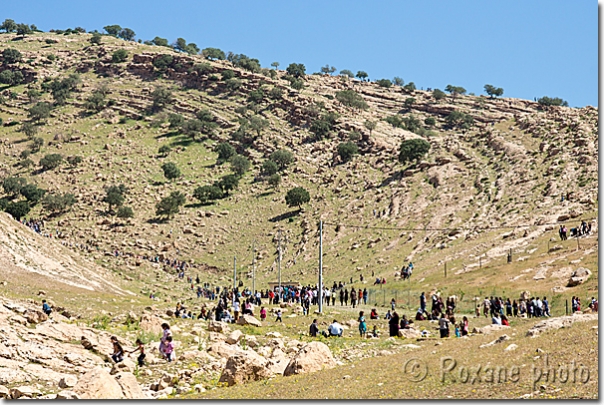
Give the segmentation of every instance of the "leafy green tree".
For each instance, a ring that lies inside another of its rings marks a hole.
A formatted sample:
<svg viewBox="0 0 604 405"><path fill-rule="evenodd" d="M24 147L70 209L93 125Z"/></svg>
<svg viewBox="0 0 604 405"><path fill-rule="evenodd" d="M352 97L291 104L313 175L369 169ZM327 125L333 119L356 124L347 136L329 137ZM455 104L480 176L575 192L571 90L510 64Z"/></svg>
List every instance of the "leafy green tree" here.
<svg viewBox="0 0 604 405"><path fill-rule="evenodd" d="M191 55L196 55L200 52L200 48L194 43L190 43L188 44L187 44L184 50L187 53Z"/></svg>
<svg viewBox="0 0 604 405"><path fill-rule="evenodd" d="M47 194L42 201L42 205L44 209L51 212L55 214L61 213L66 211L77 202L77 201L74 195L69 193L62 194L58 193L56 194Z"/></svg>
<svg viewBox="0 0 604 405"><path fill-rule="evenodd" d="M269 97L274 100L278 100L282 99L283 95L283 91L282 88L275 86L269 91Z"/></svg>
<svg viewBox="0 0 604 405"><path fill-rule="evenodd" d="M275 189L277 189L279 186L281 182L281 176L277 173L273 173L275 174L270 175L268 179L268 184Z"/></svg>
<svg viewBox="0 0 604 405"><path fill-rule="evenodd" d="M433 126L437 123L436 122L434 117L427 117L424 121L425 124L429 126Z"/></svg>
<svg viewBox="0 0 604 405"><path fill-rule="evenodd" d="M22 56L21 52L16 49L12 48L7 48L2 51L3 64L7 65L12 64L18 63L22 60Z"/></svg>
<svg viewBox="0 0 604 405"><path fill-rule="evenodd" d="M3 23L0 26L0 30L5 30L6 33L10 33L16 31L17 27L17 25L14 20L10 19L5 19Z"/></svg>
<svg viewBox="0 0 604 405"><path fill-rule="evenodd" d="M168 47L169 45L169 43L167 39L156 36L151 42L155 45L157 46L161 46Z"/></svg>
<svg viewBox="0 0 604 405"><path fill-rule="evenodd" d="M135 32L132 29L128 28L124 28L118 32L118 37L127 41L131 41L134 40L135 36Z"/></svg>
<svg viewBox="0 0 604 405"><path fill-rule="evenodd" d="M436 101L438 101L444 98L446 95L442 90L438 89L434 89L432 93L432 95Z"/></svg>
<svg viewBox="0 0 604 405"><path fill-rule="evenodd" d="M351 131L349 135L349 137L350 141L357 142L362 138L361 134L357 131ZM371 131L370 134L371 136Z"/></svg>
<svg viewBox="0 0 604 405"><path fill-rule="evenodd" d="M505 91L501 88L496 87L489 84L486 84L484 87L485 92L492 98L502 96L504 92Z"/></svg>
<svg viewBox="0 0 604 405"><path fill-rule="evenodd" d="M5 70L1 72L0 73L0 83L5 84L12 86L17 85L23 82L24 78L22 72L18 70L14 71L9 70Z"/></svg>
<svg viewBox="0 0 604 405"><path fill-rule="evenodd" d="M69 164L73 167L75 167L79 165L83 160L81 156L75 155L77 156L70 156L66 159Z"/></svg>
<svg viewBox="0 0 604 405"><path fill-rule="evenodd" d="M356 77L363 81L368 78L368 74L366 72L362 71L358 71L356 75Z"/></svg>
<svg viewBox="0 0 604 405"><path fill-rule="evenodd" d="M43 138L39 137L34 137L32 138L31 139L32 143L30 146L31 151L32 153L36 153L40 151L41 147L44 145L44 141Z"/></svg>
<svg viewBox="0 0 604 405"><path fill-rule="evenodd" d="M156 204L156 216L163 216L169 219L180 211L180 206L184 205L185 201L185 197L180 191L175 191L168 196L164 198Z"/></svg>
<svg viewBox="0 0 604 405"><path fill-rule="evenodd" d="M128 56L128 52L124 49L119 49L112 53L112 62L115 63L121 63L126 61Z"/></svg>
<svg viewBox="0 0 604 405"><path fill-rule="evenodd" d="M451 127L458 127L464 129L468 129L473 125L474 121L472 117L468 114L462 113L464 112L453 110L445 119L446 123Z"/></svg>
<svg viewBox="0 0 604 405"><path fill-rule="evenodd" d="M412 115L409 116L404 118L402 120L406 130L416 133L421 129L421 124L419 120Z"/></svg>
<svg viewBox="0 0 604 405"><path fill-rule="evenodd" d="M273 67L276 69L278 69L279 65L280 65L279 62L272 62L271 65Z"/></svg>
<svg viewBox="0 0 604 405"><path fill-rule="evenodd" d="M261 103L263 100L265 96L264 92L262 88L257 88L259 89L253 90L248 94L248 102L257 103Z"/></svg>
<svg viewBox="0 0 604 405"><path fill-rule="evenodd" d="M408 109L410 109L412 105L416 102L416 99L411 97L407 98L406 98L404 102L404 106Z"/></svg>
<svg viewBox="0 0 604 405"><path fill-rule="evenodd" d="M32 28L29 25L21 23L19 24L17 24L16 33L22 37L23 38L27 35L31 34L33 32Z"/></svg>
<svg viewBox="0 0 604 405"><path fill-rule="evenodd" d="M206 59L213 60L222 60L226 59L226 57L225 52L217 48L216 48L209 47L202 50L202 57L203 55Z"/></svg>
<svg viewBox="0 0 604 405"><path fill-rule="evenodd" d="M156 57L155 58L152 63L154 67L160 70L163 70L171 66L173 62L173 56L168 54L161 54Z"/></svg>
<svg viewBox="0 0 604 405"><path fill-rule="evenodd" d="M401 163L410 162L418 160L429 152L430 148L430 143L422 139L411 139L402 141L399 152L399 160Z"/></svg>
<svg viewBox="0 0 604 405"><path fill-rule="evenodd" d="M23 187L19 191L22 196L29 202L31 207L37 205L38 203L46 193L46 190L39 188L33 184L28 184Z"/></svg>
<svg viewBox="0 0 604 405"><path fill-rule="evenodd" d="M445 91L449 93L452 97L454 102L457 96L462 95L466 93L466 89L460 86L453 86L449 84L445 87Z"/></svg>
<svg viewBox="0 0 604 405"><path fill-rule="evenodd" d="M124 206L120 206L117 211L117 217L122 219L131 218L134 216L134 213L131 207Z"/></svg>
<svg viewBox="0 0 604 405"><path fill-rule="evenodd" d="M38 89L34 88L29 88L26 93L30 103L37 102L40 98L42 94Z"/></svg>
<svg viewBox="0 0 604 405"><path fill-rule="evenodd" d="M183 38L177 38L177 40L173 43L172 47L177 50L183 52L185 52L187 43L186 44L186 40Z"/></svg>
<svg viewBox="0 0 604 405"><path fill-rule="evenodd" d="M250 161L245 157L241 155L235 155L230 159L231 167L231 168L235 174L241 177L242 176L248 171L251 165Z"/></svg>
<svg viewBox="0 0 604 405"><path fill-rule="evenodd" d="M364 123L364 125L369 131L371 137L372 132L377 126L377 122L368 120L367 119Z"/></svg>
<svg viewBox="0 0 604 405"><path fill-rule="evenodd" d="M290 151L283 149L272 152L269 158L269 160L276 163L280 170L285 170L290 164L294 162L294 155Z"/></svg>
<svg viewBox="0 0 604 405"><path fill-rule="evenodd" d="M260 136L262 131L269 126L269 122L265 119L260 116L256 115L254 116L253 116L249 119L249 123L250 129L256 132L258 137Z"/></svg>
<svg viewBox="0 0 604 405"><path fill-rule="evenodd" d="M205 204L210 201L214 201L223 197L223 193L222 189L214 185L207 185L205 186L200 186L194 190L193 197L200 201L201 204Z"/></svg>
<svg viewBox="0 0 604 405"><path fill-rule="evenodd" d="M368 106L361 95L357 93L353 90L343 90L337 92L335 97L339 102L348 107L355 109L360 109L364 110L368 108Z"/></svg>
<svg viewBox="0 0 604 405"><path fill-rule="evenodd" d="M39 122L47 119L50 117L51 109L51 105L46 102L39 102L28 110L28 114L31 120L35 122Z"/></svg>
<svg viewBox="0 0 604 405"><path fill-rule="evenodd" d="M44 171L52 170L60 166L63 161L63 156L60 154L47 154L41 159L39 163L42 168L43 172Z"/></svg>
<svg viewBox="0 0 604 405"><path fill-rule="evenodd" d="M262 175L266 176L270 176L278 172L279 170L279 166L274 161L270 160L265 160L263 163L261 171Z"/></svg>
<svg viewBox="0 0 604 405"><path fill-rule="evenodd" d="M109 25L102 28L107 32L107 34L117 37L121 30L122 30L121 26L117 25Z"/></svg>
<svg viewBox="0 0 604 405"><path fill-rule="evenodd" d="M72 91L74 91L81 82L80 76L77 74L72 74L67 77L63 79L54 79L48 84L43 84L43 88L50 88L51 94L57 105L63 105L70 96Z"/></svg>
<svg viewBox="0 0 604 405"><path fill-rule="evenodd" d="M171 148L167 145L163 145L159 148L158 153L164 157L167 157L170 152L171 152Z"/></svg>
<svg viewBox="0 0 604 405"><path fill-rule="evenodd" d="M236 153L235 149L233 146L226 142L221 142L223 143L218 144L216 148L216 152L218 153L218 162L225 162L231 159Z"/></svg>
<svg viewBox="0 0 604 405"><path fill-rule="evenodd" d="M230 191L236 189L239 183L239 178L238 176L233 174L228 174L230 175L223 176L220 181L216 182L214 185L222 190L225 194L226 195L228 195Z"/></svg>
<svg viewBox="0 0 604 405"><path fill-rule="evenodd" d="M388 79L379 79L381 80L377 80L376 82L380 87L389 88L392 86L392 82Z"/></svg>
<svg viewBox="0 0 604 405"><path fill-rule="evenodd" d="M116 185L111 186L106 189L106 194L102 201L108 204L108 212L112 212L112 207L119 207L124 203L125 199L124 195L126 190L125 186L122 183L118 186L114 186Z"/></svg>
<svg viewBox="0 0 604 405"><path fill-rule="evenodd" d="M226 80L224 81L231 79L235 76L235 74L232 70L228 69L226 70L224 70L221 75L223 80Z"/></svg>
<svg viewBox="0 0 604 405"><path fill-rule="evenodd" d="M404 84L404 80L402 78L398 77L394 77L393 82L394 85L402 87Z"/></svg>
<svg viewBox="0 0 604 405"><path fill-rule="evenodd" d="M328 136L334 128L337 123L339 116L337 113L328 113L323 115L319 118L312 121L309 130L315 134L315 139L319 140L323 139Z"/></svg>
<svg viewBox="0 0 604 405"><path fill-rule="evenodd" d="M155 88L151 95L153 100L152 109L154 111L159 111L172 102L173 96L171 90L167 88L159 86Z"/></svg>
<svg viewBox="0 0 604 405"><path fill-rule="evenodd" d="M21 201L17 202L11 202L6 206L5 211L11 215L14 219L19 220L30 212L30 204L26 201Z"/></svg>
<svg viewBox="0 0 604 405"><path fill-rule="evenodd" d="M34 163L31 159L27 158L23 159L24 160L19 161L18 166L22 168L28 168L34 165Z"/></svg>
<svg viewBox="0 0 604 405"><path fill-rule="evenodd" d="M298 63L291 63L286 69L287 74L292 76L296 78L300 78L306 75L306 69L304 64Z"/></svg>
<svg viewBox="0 0 604 405"><path fill-rule="evenodd" d="M2 185L4 192L8 195L13 197L19 194L21 190L26 184L26 180L22 178L16 177L8 177L3 180Z"/></svg>
<svg viewBox="0 0 604 405"><path fill-rule="evenodd" d="M358 155L358 147L355 143L351 142L347 142L343 143L338 144L338 153L343 162L345 163L351 160L357 153Z"/></svg>
<svg viewBox="0 0 604 405"><path fill-rule="evenodd" d="M178 128L182 126L184 124L185 120L183 116L179 114L171 113L168 116L168 121L170 125L170 128Z"/></svg>
<svg viewBox="0 0 604 405"><path fill-rule="evenodd" d="M106 100L106 92L102 90L98 89L93 91L91 95L86 99L84 105L87 110L92 111L98 112L103 110L107 106L108 102Z"/></svg>
<svg viewBox="0 0 604 405"><path fill-rule="evenodd" d="M322 73L327 74L333 74L335 71L336 73L337 68L333 66L326 65L320 69Z"/></svg>
<svg viewBox="0 0 604 405"><path fill-rule="evenodd" d="M232 78L225 81L226 88L231 92L233 92L240 88L242 83L240 79L234 78Z"/></svg>
<svg viewBox="0 0 604 405"><path fill-rule="evenodd" d="M92 45L100 45L102 42L102 37L100 33L93 33L90 39L89 40Z"/></svg>
<svg viewBox="0 0 604 405"><path fill-rule="evenodd" d="M557 97L553 98L547 97L549 96L545 96L538 99L537 100L538 103L542 106L561 106L568 107L568 102L562 99Z"/></svg>
<svg viewBox="0 0 604 405"><path fill-rule="evenodd" d="M416 90L416 84L415 86L414 82L410 82L403 87L406 90L411 92Z"/></svg>
<svg viewBox="0 0 604 405"><path fill-rule="evenodd" d="M304 82L302 79L298 79L294 78L294 80L291 80L290 83L291 87L294 89L299 91L303 89L304 87Z"/></svg>
<svg viewBox="0 0 604 405"><path fill-rule="evenodd" d="M344 69L339 72L340 77L341 76L344 76L350 78L354 78L354 74L351 70L345 69Z"/></svg>
<svg viewBox="0 0 604 405"><path fill-rule="evenodd" d="M288 206L291 207L297 207L300 211L302 204L308 203L310 200L310 195L307 190L302 187L295 187L287 192L285 199Z"/></svg>
<svg viewBox="0 0 604 405"><path fill-rule="evenodd" d="M170 181L177 178L181 176L181 173L175 163L171 162L166 162L168 163L164 163L161 167L163 171L165 177Z"/></svg>

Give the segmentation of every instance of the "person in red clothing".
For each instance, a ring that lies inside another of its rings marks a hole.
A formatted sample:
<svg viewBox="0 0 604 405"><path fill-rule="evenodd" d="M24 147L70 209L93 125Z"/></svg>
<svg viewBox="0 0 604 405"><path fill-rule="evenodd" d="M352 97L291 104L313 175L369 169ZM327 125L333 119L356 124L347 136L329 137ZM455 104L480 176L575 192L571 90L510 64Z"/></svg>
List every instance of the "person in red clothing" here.
<svg viewBox="0 0 604 405"><path fill-rule="evenodd" d="M502 314L501 317L501 324L504 326L510 326L509 322L506 316L507 315Z"/></svg>

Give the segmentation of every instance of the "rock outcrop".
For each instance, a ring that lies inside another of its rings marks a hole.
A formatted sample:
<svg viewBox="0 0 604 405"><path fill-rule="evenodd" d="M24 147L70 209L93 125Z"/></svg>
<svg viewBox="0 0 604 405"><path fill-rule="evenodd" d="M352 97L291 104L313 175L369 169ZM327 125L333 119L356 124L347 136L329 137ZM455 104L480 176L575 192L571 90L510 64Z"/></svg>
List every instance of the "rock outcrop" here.
<svg viewBox="0 0 604 405"><path fill-rule="evenodd" d="M324 369L329 369L336 366L335 360L328 346L320 342L311 342L303 347L290 361L283 374L287 376L298 374L318 371Z"/></svg>

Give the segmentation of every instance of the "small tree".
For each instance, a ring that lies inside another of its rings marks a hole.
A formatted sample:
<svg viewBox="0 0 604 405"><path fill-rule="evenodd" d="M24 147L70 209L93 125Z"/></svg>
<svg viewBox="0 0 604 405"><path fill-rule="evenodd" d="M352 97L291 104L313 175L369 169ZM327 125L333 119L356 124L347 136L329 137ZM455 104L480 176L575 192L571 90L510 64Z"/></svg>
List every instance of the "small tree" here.
<svg viewBox="0 0 604 405"><path fill-rule="evenodd" d="M402 78L398 77L394 77L393 79L393 83L394 85L402 87L404 84L404 80Z"/></svg>
<svg viewBox="0 0 604 405"><path fill-rule="evenodd" d="M280 65L279 62L272 62L271 65L273 67L276 69L278 69L279 65Z"/></svg>
<svg viewBox="0 0 604 405"><path fill-rule="evenodd" d="M112 62L115 63L121 63L126 61L128 56L128 52L124 49L119 49L112 53Z"/></svg>
<svg viewBox="0 0 604 405"><path fill-rule="evenodd" d="M164 163L161 167L163 171L165 177L170 181L177 178L181 176L181 173L175 163L171 162L166 162L168 163Z"/></svg>
<svg viewBox="0 0 604 405"><path fill-rule="evenodd" d="M392 82L388 79L379 79L381 80L377 80L376 82L380 87L389 88L392 86Z"/></svg>
<svg viewBox="0 0 604 405"><path fill-rule="evenodd" d="M63 161L63 156L60 154L47 154L41 159L39 163L42 168L43 172L44 171L52 170L60 166L60 165Z"/></svg>
<svg viewBox="0 0 604 405"><path fill-rule="evenodd" d="M445 87L445 91L450 93L453 99L454 102L455 100L455 99L458 95L462 95L466 93L466 89L460 86L453 86L449 84Z"/></svg>
<svg viewBox="0 0 604 405"><path fill-rule="evenodd" d="M209 47L202 50L202 54L206 59L213 60L222 60L226 59L226 57L225 52L217 48L213 48Z"/></svg>
<svg viewBox="0 0 604 405"><path fill-rule="evenodd" d="M270 175L268 179L268 184L275 189L277 189L279 186L281 182L281 176L277 173L273 173L275 174Z"/></svg>
<svg viewBox="0 0 604 405"><path fill-rule="evenodd" d="M47 194L42 201L42 205L44 209L53 213L58 214L66 211L72 206L76 203L76 199L74 195L69 193L62 194L59 193L55 194Z"/></svg>
<svg viewBox="0 0 604 405"><path fill-rule="evenodd" d="M427 117L424 121L425 124L429 126L434 126L436 122L434 117Z"/></svg>
<svg viewBox="0 0 604 405"><path fill-rule="evenodd" d="M214 184L214 185L222 190L225 194L226 195L228 195L230 191L236 189L239 183L239 178L238 176L233 174L229 174L221 178L221 180Z"/></svg>
<svg viewBox="0 0 604 405"><path fill-rule="evenodd" d="M166 54L163 54L159 55L154 59L152 63L154 67L160 70L163 70L171 66L173 62L173 58L172 55Z"/></svg>
<svg viewBox="0 0 604 405"><path fill-rule="evenodd" d="M404 102L404 106L409 110L416 101L416 99L412 97L408 97L410 98L406 98Z"/></svg>
<svg viewBox="0 0 604 405"><path fill-rule="evenodd" d="M171 152L171 148L167 145L163 145L159 148L158 152L161 156L166 157L167 157L170 152Z"/></svg>
<svg viewBox="0 0 604 405"><path fill-rule="evenodd" d="M364 71L358 71L356 75L356 77L363 81L368 78L368 74Z"/></svg>
<svg viewBox="0 0 604 405"><path fill-rule="evenodd" d="M502 96L504 92L505 91L501 88L496 87L489 84L486 84L484 87L485 92L492 98Z"/></svg>
<svg viewBox="0 0 604 405"><path fill-rule="evenodd" d="M339 72L340 76L342 76L350 78L354 78L354 74L351 70L345 69L344 69Z"/></svg>
<svg viewBox="0 0 604 405"><path fill-rule="evenodd" d="M90 111L97 112L102 111L108 104L106 100L106 92L99 90L95 90L87 99L84 105L86 109Z"/></svg>
<svg viewBox="0 0 604 405"><path fill-rule="evenodd" d="M10 19L5 19L3 23L0 25L0 29L6 30L4 31L7 33L13 32L17 29L17 25L14 20Z"/></svg>
<svg viewBox="0 0 604 405"><path fill-rule="evenodd" d="M39 188L33 184L28 184L23 187L19 191L22 196L29 202L31 207L37 205L38 203L46 193L46 190Z"/></svg>
<svg viewBox="0 0 604 405"><path fill-rule="evenodd" d="M28 214L30 210L30 204L26 201L20 201L18 202L11 202L6 206L5 211L11 215L14 219L19 220Z"/></svg>
<svg viewBox="0 0 604 405"><path fill-rule="evenodd" d="M235 73L232 71L234 70L226 69L228 70L224 70L221 75L223 80L226 80L224 81L231 79L235 76Z"/></svg>
<svg viewBox="0 0 604 405"><path fill-rule="evenodd" d="M153 101L152 110L156 112L161 110L167 105L172 102L173 98L172 93L168 88L162 87L156 87L154 91L151 94Z"/></svg>
<svg viewBox="0 0 604 405"><path fill-rule="evenodd" d="M199 200L201 204L206 204L207 202L219 199L223 197L223 193L222 189L214 185L207 185L205 186L200 186L194 190L193 197Z"/></svg>
<svg viewBox="0 0 604 405"><path fill-rule="evenodd" d="M251 165L249 160L245 157L241 155L235 155L231 159L230 158L231 168L235 174L241 177L242 176L248 171Z"/></svg>
<svg viewBox="0 0 604 405"><path fill-rule="evenodd" d="M120 206L117 212L117 217L120 218L124 219L128 218L132 218L134 215L133 211L131 207L124 206Z"/></svg>
<svg viewBox="0 0 604 405"><path fill-rule="evenodd" d="M265 176L271 176L279 171L279 169L278 164L271 160L265 160L262 165L261 174Z"/></svg>
<svg viewBox="0 0 604 405"><path fill-rule="evenodd" d="M446 123L451 127L458 127L463 129L467 129L471 127L474 122L473 117L468 114L462 113L464 112L453 110L445 119Z"/></svg>
<svg viewBox="0 0 604 405"><path fill-rule="evenodd" d="M168 47L169 45L169 43L167 39L156 36L152 41L151 39L151 43L157 46L163 46Z"/></svg>
<svg viewBox="0 0 604 405"><path fill-rule="evenodd" d="M408 139L410 140L405 140L400 144L399 160L401 163L410 162L418 160L430 151L430 143L422 139Z"/></svg>
<svg viewBox="0 0 604 405"><path fill-rule="evenodd" d="M257 115L250 117L249 123L250 129L256 132L258 137L261 135L262 130L263 130L269 126L269 122L265 119L258 115Z"/></svg>
<svg viewBox="0 0 604 405"><path fill-rule="evenodd" d="M119 207L124 203L125 199L124 194L125 188L122 184L118 186L111 186L106 190L106 194L104 198L103 197L103 202L108 203L108 212L112 212L112 207Z"/></svg>
<svg viewBox="0 0 604 405"><path fill-rule="evenodd" d="M300 211L302 204L308 203L310 200L310 196L307 190L302 187L295 187L287 192L285 199L288 206L291 207L297 207Z"/></svg>
<svg viewBox="0 0 604 405"><path fill-rule="evenodd" d="M343 143L338 144L338 153L343 162L345 163L351 160L357 153L358 155L358 147L355 143L351 142L347 142Z"/></svg>
<svg viewBox="0 0 604 405"><path fill-rule="evenodd" d="M94 32L89 40L91 44L96 45L100 45L102 42L102 37L100 33L96 32L95 33Z"/></svg>
<svg viewBox="0 0 604 405"><path fill-rule="evenodd" d="M364 110L368 108L368 106L361 95L357 93L353 90L343 90L336 92L335 96L338 101L344 105L351 108L356 109L362 109Z"/></svg>
<svg viewBox="0 0 604 405"><path fill-rule="evenodd" d="M228 143L227 142L223 142L219 144L218 144L216 148L216 152L218 153L218 162L220 163L228 161L232 157L236 154L235 148Z"/></svg>
<svg viewBox="0 0 604 405"><path fill-rule="evenodd" d="M115 36L117 36L118 35L122 28L118 25L109 25L102 28L110 35Z"/></svg>
<svg viewBox="0 0 604 405"><path fill-rule="evenodd" d="M16 177L9 177L3 180L2 186L6 194L13 197L19 194L21 190L26 184L26 180L22 178Z"/></svg>
<svg viewBox="0 0 604 405"><path fill-rule="evenodd" d="M39 122L46 119L50 118L51 106L48 102L39 102L28 110L28 114L31 120L35 122Z"/></svg>
<svg viewBox="0 0 604 405"><path fill-rule="evenodd" d="M33 32L32 28L29 25L22 23L18 24L17 23L16 33L22 37L23 38L27 35L31 34Z"/></svg>
<svg viewBox="0 0 604 405"><path fill-rule="evenodd" d="M364 125L369 131L371 137L372 132L377 126L377 122L368 120L367 119L364 123Z"/></svg>
<svg viewBox="0 0 604 405"><path fill-rule="evenodd" d="M432 93L432 95L436 101L438 101L444 98L446 95L442 90L438 89L434 89Z"/></svg>
<svg viewBox="0 0 604 405"><path fill-rule="evenodd" d="M32 153L36 153L40 151L41 147L44 145L44 141L43 138L39 137L33 137L32 139L31 137L32 144L31 142L30 148Z"/></svg>
<svg viewBox="0 0 604 405"><path fill-rule="evenodd" d="M280 170L285 170L294 160L294 156L290 151L283 149L274 152L269 156L269 160L275 162L278 166Z"/></svg>
<svg viewBox="0 0 604 405"><path fill-rule="evenodd" d="M7 65L12 64L18 63L22 60L22 56L21 52L16 49L12 48L7 48L3 50L2 54L3 60L3 64Z"/></svg>
<svg viewBox="0 0 604 405"><path fill-rule="evenodd" d="M306 72L304 64L295 63L291 63L286 69L286 72L291 76L298 78L305 76Z"/></svg>
<svg viewBox="0 0 604 405"><path fill-rule="evenodd" d="M545 96L538 99L537 100L538 104L542 106L561 106L568 107L568 102L562 99L557 97L551 98L547 96Z"/></svg>
<svg viewBox="0 0 604 405"><path fill-rule="evenodd" d="M81 156L77 156L77 155L75 156L70 156L66 159L69 164L73 167L75 167L79 165L82 161L83 160Z"/></svg>
<svg viewBox="0 0 604 405"><path fill-rule="evenodd" d="M409 92L412 92L416 90L416 84L415 86L414 82L408 82L403 88Z"/></svg>
<svg viewBox="0 0 604 405"><path fill-rule="evenodd" d="M135 32L132 29L128 28L124 28L118 32L118 37L123 39L127 41L131 41L134 40L135 36Z"/></svg>

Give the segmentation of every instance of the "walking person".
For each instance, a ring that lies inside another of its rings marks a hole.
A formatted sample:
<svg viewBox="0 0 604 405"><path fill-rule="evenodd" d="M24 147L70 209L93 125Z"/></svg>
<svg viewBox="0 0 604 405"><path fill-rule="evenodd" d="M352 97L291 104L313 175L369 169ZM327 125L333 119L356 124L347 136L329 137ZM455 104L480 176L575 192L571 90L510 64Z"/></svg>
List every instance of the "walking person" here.
<svg viewBox="0 0 604 405"><path fill-rule="evenodd" d="M144 365L144 360L146 356L144 349L144 345L141 339L137 339L136 342L137 348L128 353L131 354L137 351L141 351L137 359L137 362L139 367L143 367Z"/></svg>
<svg viewBox="0 0 604 405"><path fill-rule="evenodd" d="M110 339L113 345L113 352L111 356L114 362L117 363L123 361L124 350L123 349L117 338L118 337L112 336L111 339Z"/></svg>
<svg viewBox="0 0 604 405"><path fill-rule="evenodd" d="M359 324L359 330L360 336L361 338L366 337L367 330L367 326L366 321L364 315L364 311L360 311L358 320Z"/></svg>
<svg viewBox="0 0 604 405"><path fill-rule="evenodd" d="M161 325L163 332L162 337L160 340L159 352L161 356L165 358L164 354L164 350L165 346L167 343L167 337L171 337L172 333L170 329L170 327L168 323L164 323Z"/></svg>

